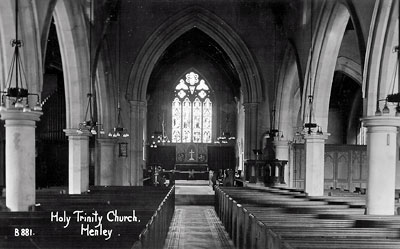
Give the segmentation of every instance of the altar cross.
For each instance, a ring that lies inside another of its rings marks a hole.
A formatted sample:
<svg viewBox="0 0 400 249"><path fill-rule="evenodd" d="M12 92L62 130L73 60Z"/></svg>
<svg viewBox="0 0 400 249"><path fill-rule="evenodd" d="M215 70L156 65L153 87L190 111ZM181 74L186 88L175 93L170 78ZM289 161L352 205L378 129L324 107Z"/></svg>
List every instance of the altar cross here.
<svg viewBox="0 0 400 249"><path fill-rule="evenodd" d="M196 160L193 158L193 154L195 154L195 153L192 148L190 152L189 151L190 156L189 160Z"/></svg>

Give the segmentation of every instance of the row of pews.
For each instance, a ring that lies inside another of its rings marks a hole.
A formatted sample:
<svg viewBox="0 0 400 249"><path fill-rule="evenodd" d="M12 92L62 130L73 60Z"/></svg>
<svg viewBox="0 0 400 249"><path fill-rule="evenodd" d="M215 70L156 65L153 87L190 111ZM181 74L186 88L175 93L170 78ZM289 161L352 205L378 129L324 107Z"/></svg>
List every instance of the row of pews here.
<svg viewBox="0 0 400 249"><path fill-rule="evenodd" d="M302 191L293 189L273 188L254 189L250 188L216 187L215 196L215 209L236 247L240 249L251 249L266 248L270 249L319 248L331 248L356 249L377 248L382 249L387 248L396 249L400 248L400 216L379 216L365 215L365 196L356 195L338 196L309 197Z"/></svg>
<svg viewBox="0 0 400 249"><path fill-rule="evenodd" d="M108 248L125 248L129 249L154 248L162 248L174 212L175 192L175 187L169 188L118 186L93 186L87 193L78 195L62 194L49 191L39 191L36 195L36 204L34 210L29 212L0 212L0 248Z"/></svg>

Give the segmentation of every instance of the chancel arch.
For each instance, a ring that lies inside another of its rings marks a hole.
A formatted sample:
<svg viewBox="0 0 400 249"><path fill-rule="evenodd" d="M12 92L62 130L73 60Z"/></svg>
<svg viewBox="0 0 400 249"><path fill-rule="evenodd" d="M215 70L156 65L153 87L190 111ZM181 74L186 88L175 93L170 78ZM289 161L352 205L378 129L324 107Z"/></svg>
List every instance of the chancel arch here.
<svg viewBox="0 0 400 249"><path fill-rule="evenodd" d="M193 28L186 32L172 43L165 51L152 72L147 90L147 140L150 164L154 164L156 158L152 157L155 151L169 151L171 160L165 160L158 164L167 169L185 167L207 167L211 169L231 167L235 166L234 148L235 149L233 137L237 134L237 105L236 101L240 93L240 82L236 71L232 69L232 62L216 41L199 29ZM222 161L217 155L221 155L220 149L230 150L225 153L226 160ZM227 138L222 139L224 133Z"/></svg>
<svg viewBox="0 0 400 249"><path fill-rule="evenodd" d="M147 86L149 83L149 78L155 64L167 47L174 41L183 34L194 27L199 29L216 41L231 59L238 73L240 81L242 86L244 102L259 102L262 100L261 91L261 85L259 73L252 56L244 43L236 33L218 17L206 9L198 7L192 7L184 10L162 24L149 38L142 48L132 68L129 82L135 82L135 84L129 84L128 89L128 93L129 99L145 100Z"/></svg>
<svg viewBox="0 0 400 249"><path fill-rule="evenodd" d="M247 159L254 154L250 151L257 146L257 120L253 116L257 114L257 104L263 100L261 79L256 65L252 55L247 47L240 37L222 20L211 12L203 8L197 6L195 7L190 7L178 13L166 21L152 33L141 49L132 67L127 88L127 99L145 103L146 99L147 89L150 83L150 78L156 64L170 45L180 37L193 29L197 29L208 36L218 44L232 63L232 67L236 72L240 88L243 94L242 102L247 106L247 121L246 126L253 127L248 129L249 134L245 138L245 154ZM130 122L135 123L134 129L141 129L142 125L134 120ZM140 150L141 145L136 143L134 151ZM142 164L140 159L137 164ZM141 140L139 133L139 140Z"/></svg>

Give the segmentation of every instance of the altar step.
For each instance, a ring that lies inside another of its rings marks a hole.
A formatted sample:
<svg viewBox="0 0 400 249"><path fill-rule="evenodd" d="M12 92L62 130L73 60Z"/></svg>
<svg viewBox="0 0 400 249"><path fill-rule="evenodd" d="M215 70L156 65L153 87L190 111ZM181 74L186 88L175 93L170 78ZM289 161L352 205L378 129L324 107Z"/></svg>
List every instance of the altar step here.
<svg viewBox="0 0 400 249"><path fill-rule="evenodd" d="M175 205L214 205L214 192L211 186L208 185L208 181L196 180L198 181L176 181L175 186Z"/></svg>

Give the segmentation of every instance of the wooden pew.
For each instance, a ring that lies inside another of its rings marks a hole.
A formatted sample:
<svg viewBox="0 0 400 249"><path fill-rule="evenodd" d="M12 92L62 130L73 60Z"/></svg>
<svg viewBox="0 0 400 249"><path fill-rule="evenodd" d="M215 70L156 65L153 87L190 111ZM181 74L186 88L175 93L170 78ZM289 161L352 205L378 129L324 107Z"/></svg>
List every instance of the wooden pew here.
<svg viewBox="0 0 400 249"><path fill-rule="evenodd" d="M165 240L159 236L167 233L170 220L172 219L173 209L169 208L167 213L163 207L167 201L170 205L174 203L174 189L157 189L139 188L136 193L134 188L129 187L125 190L124 188L98 188L92 193L80 195L70 195L50 193L39 194L38 200L41 204L35 212L0 212L0 248L131 248L135 242L139 240L139 236L146 227L148 221L157 215L159 222L157 225L164 231L159 230L152 238L163 241ZM103 229L112 229L112 235L109 240L105 240L105 236L88 236L80 234L81 223L71 221L67 228L63 228L64 223L51 222L50 216L51 212L60 211L60 214L66 211L67 215L71 215L76 210L83 210L89 214L95 210L103 217L102 223ZM106 213L117 209L119 215L130 215L134 209L137 217L141 222L107 222ZM14 229L20 229L23 228L30 228L34 235L28 236L13 236Z"/></svg>
<svg viewBox="0 0 400 249"><path fill-rule="evenodd" d="M335 248L335 241L339 241L338 248L399 248L399 231L400 219L393 219L365 216L362 203L355 204L350 200L337 198L333 200L328 198L312 198L302 197L300 193L291 194L283 189L277 191L222 188L218 187L216 191L216 211L226 227L237 248ZM300 202L291 199L305 199ZM374 240L368 240L371 236Z"/></svg>

